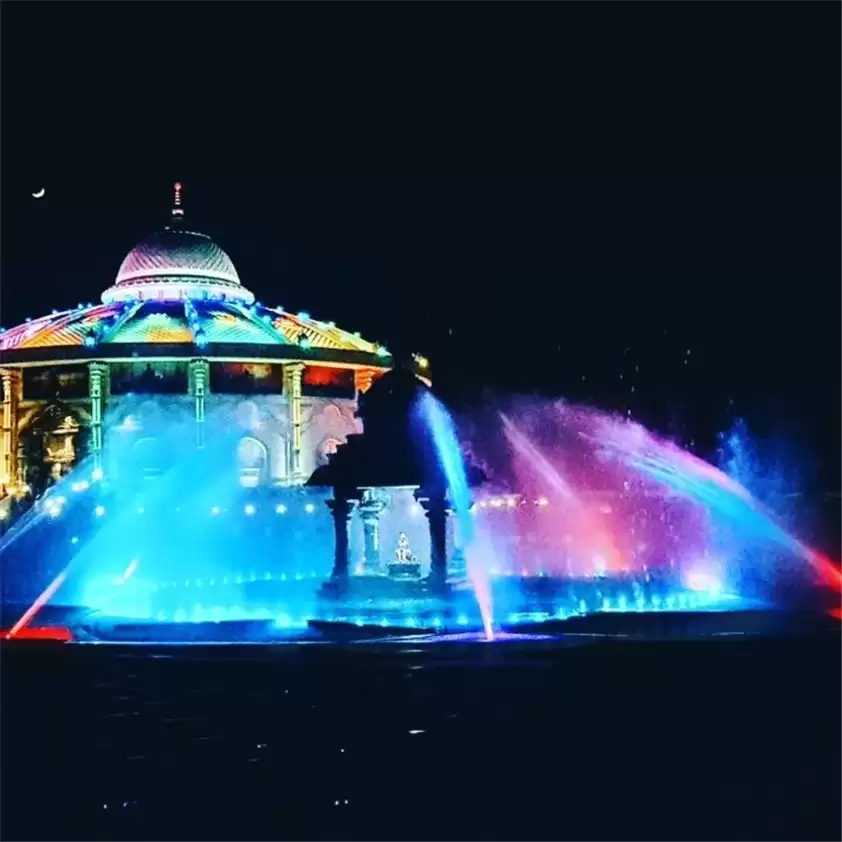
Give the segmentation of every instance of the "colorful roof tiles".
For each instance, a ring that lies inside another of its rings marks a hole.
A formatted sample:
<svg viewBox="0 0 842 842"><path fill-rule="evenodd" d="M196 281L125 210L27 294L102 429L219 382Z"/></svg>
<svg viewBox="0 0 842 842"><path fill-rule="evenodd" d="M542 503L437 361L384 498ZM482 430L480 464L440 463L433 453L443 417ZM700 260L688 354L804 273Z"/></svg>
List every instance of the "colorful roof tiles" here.
<svg viewBox="0 0 842 842"><path fill-rule="evenodd" d="M240 344L292 346L297 348L356 352L384 356L384 352L378 346L331 324L257 305L242 306L228 302L194 300L190 302L196 314L193 325L188 317L184 300L162 301L121 302L109 305L99 305L58 313L20 325L0 335L0 352L52 348L157 343L171 345L198 345L194 325L198 325L203 334L201 344L212 348L214 344Z"/></svg>

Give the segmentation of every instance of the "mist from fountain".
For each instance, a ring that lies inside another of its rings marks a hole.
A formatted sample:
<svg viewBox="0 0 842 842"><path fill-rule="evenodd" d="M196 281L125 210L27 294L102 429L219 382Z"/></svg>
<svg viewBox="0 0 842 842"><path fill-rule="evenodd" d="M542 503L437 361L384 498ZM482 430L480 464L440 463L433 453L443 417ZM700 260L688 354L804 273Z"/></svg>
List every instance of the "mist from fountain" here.
<svg viewBox="0 0 842 842"><path fill-rule="evenodd" d="M764 597L775 583L804 579L808 569L839 590L839 567L801 540L739 481L749 475L749 461L732 440L724 462L734 477L630 422L587 407L558 402L511 399L457 423L432 395L425 395L417 410L434 439L465 550L468 575L487 638L526 619L610 611L644 611L704 606L728 595ZM163 423L156 433L170 459L152 480L136 474L120 429L108 429L104 478L89 459L56 484L0 540L4 604L75 607L104 616L172 624L254 620L292 630L319 613L317 591L332 569L333 527L321 491L297 488L264 490L242 487L236 468L236 447L246 431L208 419L204 449L186 446L183 425ZM426 525L410 495L394 496L384 516L384 535L408 531L425 557ZM474 504L467 483L463 454L468 447L492 479ZM443 628L441 616L420 617L408 606L401 624ZM394 607L374 606L377 624L389 625ZM770 501L786 498L786 481L777 477ZM457 612L455 625L470 629L469 611ZM361 552L362 538L351 530L355 556Z"/></svg>
<svg viewBox="0 0 842 842"><path fill-rule="evenodd" d="M417 411L431 433L442 469L446 477L451 504L459 524L460 534L469 579L477 600L486 639L490 641L494 639L493 600L490 581L482 558L475 552L474 533L474 521L471 511L473 505L460 443L452 417L446 409L429 391L424 391L419 398Z"/></svg>
<svg viewBox="0 0 842 842"><path fill-rule="evenodd" d="M736 528L743 539L761 544L770 543L808 564L824 582L837 588L842 584L838 568L821 553L805 544L784 528L773 513L764 506L740 483L722 471L670 442L658 439L638 425L604 417L597 422L594 439L609 459L618 460L637 473L704 507L713 516Z"/></svg>
<svg viewBox="0 0 842 842"><path fill-rule="evenodd" d="M333 532L321 490L277 489L263 492L239 484L236 451L244 431L212 422L208 424L205 447L186 446L180 425L160 425L156 431L158 445L171 456L152 479L136 471L119 430L110 429L101 464L117 466L115 473L97 471L88 459L46 492L0 541L5 606L24 606L37 601L48 591L50 607L72 607L101 616L172 622L262 619L286 627L304 626L315 613L317 590L331 570ZM283 594L269 593L277 585Z"/></svg>
<svg viewBox="0 0 842 842"><path fill-rule="evenodd" d="M510 398L499 403L506 411L468 420L464 427L475 430L469 444L493 477L501 478L499 486L519 489L518 503L510 498L499 509L487 508L476 525L479 538L500 548L503 535L517 532L519 552L509 563L523 575L563 576L577 579L615 575L643 578L666 577L692 591L738 593L746 589L757 594L783 578L806 580L806 568L816 572L823 582L839 589L839 568L823 555L797 538L735 478L635 423L588 407L553 401ZM786 482L778 475L773 487L780 498Z"/></svg>

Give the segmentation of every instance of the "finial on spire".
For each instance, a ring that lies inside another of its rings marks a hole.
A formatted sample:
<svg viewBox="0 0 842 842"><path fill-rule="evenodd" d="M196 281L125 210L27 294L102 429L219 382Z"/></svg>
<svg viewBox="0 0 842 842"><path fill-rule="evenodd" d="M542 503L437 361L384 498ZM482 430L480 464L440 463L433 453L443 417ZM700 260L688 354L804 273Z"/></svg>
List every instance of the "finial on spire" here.
<svg viewBox="0 0 842 842"><path fill-rule="evenodd" d="M182 205L181 195L183 186L181 182L176 181L174 184L174 199L172 211L172 217L174 221L178 221L184 218L184 211Z"/></svg>

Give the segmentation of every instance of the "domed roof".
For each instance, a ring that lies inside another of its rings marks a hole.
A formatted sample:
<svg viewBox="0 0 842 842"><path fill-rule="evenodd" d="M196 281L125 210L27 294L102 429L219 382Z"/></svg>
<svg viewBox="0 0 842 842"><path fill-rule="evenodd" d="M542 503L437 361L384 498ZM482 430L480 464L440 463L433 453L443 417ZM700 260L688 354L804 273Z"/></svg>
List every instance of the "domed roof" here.
<svg viewBox="0 0 842 842"><path fill-rule="evenodd" d="M115 283L119 284L142 279L149 279L172 276L204 278L240 284L239 277L228 255L205 234L174 228L169 228L145 238L131 250L121 264Z"/></svg>
<svg viewBox="0 0 842 842"><path fill-rule="evenodd" d="M147 356L187 357L196 354L211 358L282 361L298 360L364 368L380 373L391 368L392 358L386 348L340 328L335 323L313 319L306 311L294 314L281 307L267 307L255 301L254 294L243 286L228 255L210 237L184 228L180 197L181 185L177 185L171 225L139 242L122 261L115 283L102 294L102 304L82 305L32 320L6 331L0 328L0 362L45 362L50 360L143 358Z"/></svg>
<svg viewBox="0 0 842 842"><path fill-rule="evenodd" d="M176 182L172 221L169 226L143 239L127 254L120 267L114 285L104 292L101 300L106 304L127 300L174 299L217 299L251 303L254 299L253 294L242 286L234 265L226 253L207 235L186 229L181 201L181 184Z"/></svg>

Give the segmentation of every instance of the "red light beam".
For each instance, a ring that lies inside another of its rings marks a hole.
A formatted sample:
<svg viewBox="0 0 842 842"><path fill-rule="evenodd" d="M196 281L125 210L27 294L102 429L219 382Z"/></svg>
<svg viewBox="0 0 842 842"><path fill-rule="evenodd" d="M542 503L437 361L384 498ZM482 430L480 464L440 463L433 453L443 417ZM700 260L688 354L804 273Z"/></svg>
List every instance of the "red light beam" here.
<svg viewBox="0 0 842 842"><path fill-rule="evenodd" d="M57 591L67 576L67 570L64 570L56 577L5 635L5 639L10 640L19 634L28 624L40 610L52 597Z"/></svg>

